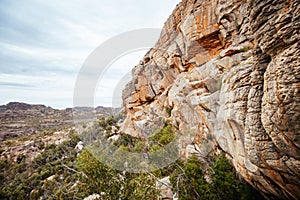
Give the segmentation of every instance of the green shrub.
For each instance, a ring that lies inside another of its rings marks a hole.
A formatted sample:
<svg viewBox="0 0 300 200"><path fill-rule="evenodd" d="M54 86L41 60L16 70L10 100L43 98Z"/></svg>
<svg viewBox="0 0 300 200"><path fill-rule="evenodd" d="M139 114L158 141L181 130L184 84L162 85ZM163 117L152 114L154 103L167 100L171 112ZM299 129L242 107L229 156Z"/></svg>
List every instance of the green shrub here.
<svg viewBox="0 0 300 200"><path fill-rule="evenodd" d="M201 168L201 165L197 158L193 157L189 159L188 159L186 163L179 165L170 176L170 180L173 187L173 190L176 191L179 196L179 198L183 200L194 199L205 199L209 199L211 198L210 194L210 189L209 185L204 178L204 174Z"/></svg>
<svg viewBox="0 0 300 200"><path fill-rule="evenodd" d="M12 194L11 187L9 186L5 186L1 188L0 191L0 199L9 199L10 198Z"/></svg>
<svg viewBox="0 0 300 200"><path fill-rule="evenodd" d="M197 199L217 200L228 199L242 199L246 200L255 199L253 194L253 190L246 184L239 181L236 176L234 169L224 155L216 157L211 167L211 171L203 171L200 163L196 157L192 157L182 164L180 164L175 169L170 176L170 180L174 191L176 191L178 195L180 200ZM210 175L210 182L207 181L204 175L205 173Z"/></svg>
<svg viewBox="0 0 300 200"><path fill-rule="evenodd" d="M56 199L71 199L74 195L75 191L70 190L70 187L75 183L77 174L73 171L67 169L65 166L75 169L74 164L76 160L76 152L74 149L78 139L73 138L58 145L53 144L46 147L43 152L30 163L25 163L25 156L21 154L17 158L17 162L2 161L0 164L2 167L3 173L5 180L0 183L0 199L30 199L40 199L36 196L40 196L44 199L50 199L50 197ZM45 179L52 175L58 175L55 177L62 177L62 179L57 178L51 182L45 181ZM62 198L58 197L63 193L67 194ZM38 194L34 192L38 190ZM66 180L69 182L64 182Z"/></svg>
<svg viewBox="0 0 300 200"><path fill-rule="evenodd" d="M38 156L36 157L32 163L25 163L25 156L21 155L17 158L17 163L6 160L0 162L1 173L0 174L0 199L82 199L92 194L102 194L101 199L158 199L159 193L156 188L156 182L158 178L170 176L173 191L177 193L180 199L253 199L252 194L252 189L238 180L233 168L228 160L223 155L213 158L209 158L210 166L203 167L201 162L196 157L192 157L186 161L179 160L168 166L150 173L133 174L125 172L120 172L105 165L98 160L85 148L78 156L74 148L80 139L79 135L73 134L69 134L70 139L59 145L53 144L45 147L38 144L41 140L36 140L36 144L45 150ZM172 127L168 121L165 121L163 128L157 130L146 140L133 137L127 134L122 134L119 140L113 143L118 147L114 154L116 163L124 164L124 159L123 150L148 153L159 150L170 143L176 136L175 128ZM121 120L111 116L107 118L101 118L98 126L93 127L92 132L86 132L85 136L97 137L102 134L104 130L109 130L111 126L116 126L116 121ZM53 180L45 180L50 176L55 175ZM107 155L102 155L102 159L105 159ZM135 157L132 159L138 159L141 157Z"/></svg>
<svg viewBox="0 0 300 200"><path fill-rule="evenodd" d="M169 106L165 107L165 110L169 117L171 116L171 113L173 108L171 107L167 107Z"/></svg>
<svg viewBox="0 0 300 200"><path fill-rule="evenodd" d="M251 48L249 46L245 46L241 48L240 51L241 52L246 52Z"/></svg>
<svg viewBox="0 0 300 200"><path fill-rule="evenodd" d="M107 124L111 126L114 124L115 124L114 116L109 116L108 118L107 116L106 123Z"/></svg>
<svg viewBox="0 0 300 200"><path fill-rule="evenodd" d="M4 149L0 147L0 156L5 150Z"/></svg>
<svg viewBox="0 0 300 200"><path fill-rule="evenodd" d="M175 132L174 134L174 128L170 125L168 125L162 129L160 129L156 131L151 135L148 137L149 143L150 145L149 149L154 149L151 146L156 145L162 147L170 143L176 136Z"/></svg>
<svg viewBox="0 0 300 200"><path fill-rule="evenodd" d="M80 181L84 184L82 184L78 187L79 191L79 198L87 196L94 193L100 194L103 193L103 199L155 199L158 194L155 187L155 180L147 174L134 174L119 172L103 164L95 158L93 156L89 151L85 149L80 155L77 163L79 172L80 171L86 175L81 177Z"/></svg>
<svg viewBox="0 0 300 200"><path fill-rule="evenodd" d="M221 199L227 197L238 200L243 199L254 199L253 191L250 190L248 185L239 181L237 178L236 174L233 167L226 157L224 155L220 155L222 156L217 157L212 167L213 173L213 190L216 196L215 199Z"/></svg>
<svg viewBox="0 0 300 200"><path fill-rule="evenodd" d="M7 159L3 160L0 160L0 169L7 169L9 167L9 163Z"/></svg>
<svg viewBox="0 0 300 200"><path fill-rule="evenodd" d="M146 141L142 140L137 140L134 145L134 150L133 148L134 152L145 152L147 149L146 145Z"/></svg>
<svg viewBox="0 0 300 200"><path fill-rule="evenodd" d="M118 140L114 142L114 145L119 147L119 146L123 145L124 146L132 147L134 144L135 140L136 139L131 136L132 135L126 134L121 134L119 139Z"/></svg>

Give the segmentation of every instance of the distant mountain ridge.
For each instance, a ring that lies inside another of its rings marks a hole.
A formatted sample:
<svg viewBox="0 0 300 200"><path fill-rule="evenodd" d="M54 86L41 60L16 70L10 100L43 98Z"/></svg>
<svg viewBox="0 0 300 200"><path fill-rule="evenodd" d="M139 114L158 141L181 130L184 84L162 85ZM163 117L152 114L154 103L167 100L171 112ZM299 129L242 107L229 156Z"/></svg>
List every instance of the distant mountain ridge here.
<svg viewBox="0 0 300 200"><path fill-rule="evenodd" d="M55 129L65 127L73 127L73 108L59 109L55 109L49 106L44 105L40 104L31 104L20 102L11 102L7 104L0 106L0 140L4 140L8 138L21 136L24 135L30 135L38 132L45 131L45 129ZM94 109L89 107L78 107L74 109L79 110L86 110L95 111L97 117L108 116L119 112L120 108L112 108L99 106Z"/></svg>
<svg viewBox="0 0 300 200"><path fill-rule="evenodd" d="M64 109L60 109L52 108L51 106L47 106L42 104L32 104L21 102L10 102L5 105L0 105L0 112L6 109L19 110L37 109L44 109L61 110L67 110L69 111L73 109L68 107ZM95 107L95 109L96 111L112 109L116 111L117 111L121 108L114 108L102 106L99 106ZM83 106L81 107L75 107L75 109L91 109L92 107Z"/></svg>
<svg viewBox="0 0 300 200"><path fill-rule="evenodd" d="M0 110L5 109L11 109L18 110L16 109L23 110L32 109L33 107L40 108L46 108L46 106L41 104L30 104L18 102L9 102L9 103L5 105L1 105L0 108ZM52 107L47 107L50 108Z"/></svg>

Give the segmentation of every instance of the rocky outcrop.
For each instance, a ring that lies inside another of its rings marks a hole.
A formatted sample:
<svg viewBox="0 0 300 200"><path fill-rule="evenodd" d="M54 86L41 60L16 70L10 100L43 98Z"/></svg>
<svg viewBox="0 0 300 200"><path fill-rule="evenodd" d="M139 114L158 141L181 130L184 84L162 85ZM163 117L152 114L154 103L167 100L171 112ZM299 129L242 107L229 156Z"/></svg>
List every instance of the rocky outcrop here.
<svg viewBox="0 0 300 200"><path fill-rule="evenodd" d="M181 134L189 132L194 134L187 140L182 140L183 151L194 144L202 156L215 148L221 148L231 159L238 173L252 185L270 198L298 199L300 195L300 143L299 139L300 135L300 46L299 42L300 34L300 3L296 0L262 0L258 1L250 0L205 0L199 1L183 0L176 8L165 24L159 40L155 46L148 52L140 63L133 70L133 79L126 87L123 93L124 108L126 113L126 118L121 130L134 136L145 137L163 124L168 119Z"/></svg>

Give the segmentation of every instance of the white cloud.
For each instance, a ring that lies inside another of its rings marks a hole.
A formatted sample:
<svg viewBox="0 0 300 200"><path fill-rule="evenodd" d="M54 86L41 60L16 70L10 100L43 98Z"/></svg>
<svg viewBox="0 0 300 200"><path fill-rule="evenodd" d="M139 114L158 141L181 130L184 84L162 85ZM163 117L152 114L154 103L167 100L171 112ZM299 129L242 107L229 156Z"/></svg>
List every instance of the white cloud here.
<svg viewBox="0 0 300 200"><path fill-rule="evenodd" d="M121 93L127 82L131 81L131 71L133 67L137 65L149 49L143 49L131 52L122 56L115 60L111 64L105 72L98 82L97 88L95 92L95 103L101 102L103 106L113 107L117 107L121 106Z"/></svg>
<svg viewBox="0 0 300 200"><path fill-rule="evenodd" d="M0 94L0 105L12 101L23 101L35 103L41 103L56 107L68 107L72 106L73 91L77 73L86 58L95 48L108 39L123 32L141 28L160 28L174 9L177 2L170 0L163 1L159 0L148 1L134 0L121 0L117 1L105 0L91 0L83 1L79 0L67 1L56 0L48 1L28 0L30 1L6 1L1 4L0 13L1 22L0 27ZM96 93L96 103L100 105L109 105L112 94L119 80L142 58L142 54L133 55L118 59L109 69L102 80L100 90L104 97Z"/></svg>
<svg viewBox="0 0 300 200"><path fill-rule="evenodd" d="M51 105L57 108L67 107L65 106L72 107L72 99L69 97L73 95L73 91L69 89L72 88L75 82L74 76L62 76L53 74L48 76L36 76L38 77L30 76L18 75L4 74L0 74L0 81L6 83L6 87L0 87L1 94L6 94L1 96L1 100L5 102L14 101L23 101L31 103L43 103L47 105ZM12 86L7 86L10 82ZM22 87L22 85L27 85L27 87Z"/></svg>

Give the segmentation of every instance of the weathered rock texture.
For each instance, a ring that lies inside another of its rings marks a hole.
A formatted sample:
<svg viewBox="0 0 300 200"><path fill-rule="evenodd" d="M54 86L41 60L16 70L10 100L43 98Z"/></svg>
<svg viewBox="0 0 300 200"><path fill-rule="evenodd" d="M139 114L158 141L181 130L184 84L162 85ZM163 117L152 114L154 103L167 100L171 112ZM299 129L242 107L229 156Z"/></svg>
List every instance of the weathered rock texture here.
<svg viewBox="0 0 300 200"><path fill-rule="evenodd" d="M300 4L299 0L196 0L183 0L176 8L165 24L160 38L154 48L150 50L139 64L133 70L133 79L126 87L123 93L124 106L127 116L122 128L124 132L134 135L145 137L162 124L166 118L182 133L195 133L189 140L182 140L182 146L188 153L191 146L204 155L215 145L225 151L242 177L270 198L275 197L290 199L299 199L300 195L300 91L300 42Z"/></svg>

